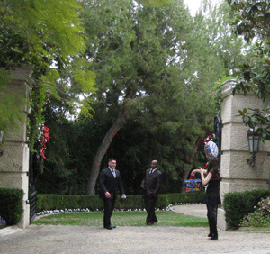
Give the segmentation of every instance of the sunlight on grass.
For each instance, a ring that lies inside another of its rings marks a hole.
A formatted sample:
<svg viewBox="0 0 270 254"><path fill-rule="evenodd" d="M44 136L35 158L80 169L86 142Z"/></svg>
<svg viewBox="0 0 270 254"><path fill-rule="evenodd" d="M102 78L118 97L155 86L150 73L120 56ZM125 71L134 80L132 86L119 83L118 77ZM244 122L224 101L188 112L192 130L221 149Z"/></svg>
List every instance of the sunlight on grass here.
<svg viewBox="0 0 270 254"><path fill-rule="evenodd" d="M103 212L91 212L89 213L67 213L53 214L44 216L33 222L33 224L62 225L100 226L102 226L103 222ZM180 214L172 212L156 212L158 219L158 223L155 223L154 226L174 226L179 227L183 226L200 227L208 227L208 222L206 218L203 218ZM147 213L143 212L113 212L112 223L119 226L146 226L146 219Z"/></svg>

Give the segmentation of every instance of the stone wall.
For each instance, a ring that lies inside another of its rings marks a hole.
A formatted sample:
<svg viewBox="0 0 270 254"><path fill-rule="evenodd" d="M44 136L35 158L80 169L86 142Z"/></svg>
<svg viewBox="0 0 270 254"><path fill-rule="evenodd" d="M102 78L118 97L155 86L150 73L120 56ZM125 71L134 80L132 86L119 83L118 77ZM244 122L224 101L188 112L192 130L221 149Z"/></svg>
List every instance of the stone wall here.
<svg viewBox="0 0 270 254"><path fill-rule="evenodd" d="M251 158L249 151L247 139L247 132L248 128L242 120L242 116L238 116L238 109L242 110L245 108L259 108L263 106L263 102L254 95L249 94L249 95L240 94L232 95L232 86L235 81L233 80L229 80L222 84L222 91L223 101L221 105L221 119L223 126L222 131L220 171L222 179L221 184L221 198L223 201L224 194L231 192L242 192L255 189L269 189L270 155L269 157L270 149L270 141L260 142L259 147L259 151L256 155L256 159L255 166L253 167L247 163L247 159ZM224 221L225 219L224 212L221 208L218 216L224 217L220 221L219 225L225 225Z"/></svg>
<svg viewBox="0 0 270 254"><path fill-rule="evenodd" d="M27 143L26 128L26 121L27 115L30 111L25 102L21 104L22 112L24 120L20 123L18 128L14 129L8 128L5 132L3 147L4 153L2 157L0 157L0 187L11 188L18 188L23 190L23 212L22 221L17 225L22 228L27 227L30 223L30 205L28 204L29 184L28 171L29 173L29 148ZM13 70L11 73L11 77L12 81L8 86L8 92L19 95L26 100L28 98L29 92L28 79L31 73L31 68L27 67L24 67Z"/></svg>

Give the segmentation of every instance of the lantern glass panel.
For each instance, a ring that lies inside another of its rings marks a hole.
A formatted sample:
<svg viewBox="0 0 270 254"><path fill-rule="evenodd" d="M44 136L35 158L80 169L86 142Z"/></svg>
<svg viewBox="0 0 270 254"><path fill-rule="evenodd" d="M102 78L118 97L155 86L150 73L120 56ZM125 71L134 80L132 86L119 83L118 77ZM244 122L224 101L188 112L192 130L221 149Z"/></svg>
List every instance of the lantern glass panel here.
<svg viewBox="0 0 270 254"><path fill-rule="evenodd" d="M250 154L251 153L255 152L254 151L254 143L253 136L248 136L248 142Z"/></svg>
<svg viewBox="0 0 270 254"><path fill-rule="evenodd" d="M254 143L253 152L256 153L258 152L259 148L259 137L258 136L254 136Z"/></svg>

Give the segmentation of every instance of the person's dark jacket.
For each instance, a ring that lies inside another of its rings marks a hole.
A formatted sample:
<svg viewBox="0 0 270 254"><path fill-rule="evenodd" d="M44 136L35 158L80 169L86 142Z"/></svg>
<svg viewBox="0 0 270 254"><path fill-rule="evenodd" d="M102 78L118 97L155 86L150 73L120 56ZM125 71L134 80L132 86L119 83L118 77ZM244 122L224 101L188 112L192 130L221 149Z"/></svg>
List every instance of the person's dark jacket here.
<svg viewBox="0 0 270 254"><path fill-rule="evenodd" d="M105 192L109 192L115 199L116 197L118 192L118 188L120 188L120 191L121 195L124 194L124 191L121 179L121 175L119 170L115 169L116 177L114 178L110 168L106 168L102 170L100 174L100 178L101 196L103 198L105 198Z"/></svg>
<svg viewBox="0 0 270 254"><path fill-rule="evenodd" d="M150 169L148 169L147 168L145 177L143 180L140 187L145 190L145 194L149 196L154 196L152 197L156 198L161 187L162 181L162 174L157 168L153 173L149 174Z"/></svg>

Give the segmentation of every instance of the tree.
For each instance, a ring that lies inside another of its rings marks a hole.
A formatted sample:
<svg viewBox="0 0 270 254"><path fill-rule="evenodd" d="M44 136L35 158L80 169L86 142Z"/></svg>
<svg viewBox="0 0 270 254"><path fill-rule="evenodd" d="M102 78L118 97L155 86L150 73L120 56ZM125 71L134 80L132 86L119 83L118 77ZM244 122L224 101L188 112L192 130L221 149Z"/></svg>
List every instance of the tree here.
<svg viewBox="0 0 270 254"><path fill-rule="evenodd" d="M229 7L228 3L222 0L213 4L211 0L204 0L203 5L199 11L194 18L195 22L195 28L204 38L209 47L211 48L212 54L216 54L220 59L221 63L224 67L224 73L221 72L221 76L234 76L236 70L239 64L242 64L246 56L248 47L243 38L239 37L231 31L230 23L234 20L233 19L229 12Z"/></svg>
<svg viewBox="0 0 270 254"><path fill-rule="evenodd" d="M206 101L210 103L211 89L207 80L211 85L218 75L217 73L212 77L205 78L205 74L201 76L202 66L206 67L209 63L208 59L201 62L195 61L200 52L194 49L201 41L194 44L191 39L196 36L192 32L192 18L184 8L183 3L176 1L170 1L164 6L141 5L135 1L128 1L122 0L117 3L110 1L84 2L85 16L85 27L88 40L87 45L87 58L93 59L93 69L96 74L97 91L94 98L96 113L107 122L111 122L111 127L104 137L103 141L97 152L93 162L87 186L87 194L94 194L94 188L102 160L116 134L121 130L127 120L138 119L156 137L162 132L170 131L172 135L176 135L179 129L189 125L190 134L181 139L187 139L181 145L197 138L191 137L196 129L200 133L202 121L197 120L197 116L206 112L212 112ZM187 124L189 117L193 120L192 124ZM189 153L192 149L188 146ZM158 152L154 151L153 156ZM95 22L96 26L91 26ZM198 97L205 100L199 100Z"/></svg>
<svg viewBox="0 0 270 254"><path fill-rule="evenodd" d="M74 0L69 1L51 0L25 0L21 1L11 0L0 1L0 68L0 77L1 81L0 90L1 101L0 108L5 110L4 112L0 111L0 129L5 130L6 126L12 127L22 112L17 99L13 96L6 93L7 87L9 83L8 75L10 70L23 64L32 66L33 70L32 76L33 82L31 87L32 91L30 101L32 109L32 126L36 129L39 124L43 121L41 111L47 92L60 99L59 92L64 91L59 89L59 84L65 83L64 90L67 96L73 94L75 88L77 93L90 93L94 91L94 77L93 72L89 71L89 67L90 61L79 57L84 51L85 47L84 40L84 35L82 21L80 17L81 6ZM69 66L69 78L62 79L64 72ZM32 130L32 134L30 140L34 142L36 138L36 130ZM5 104L7 106L10 100L14 106L6 110ZM53 62L56 68L49 68ZM70 79L74 79L71 86Z"/></svg>
<svg viewBox="0 0 270 254"><path fill-rule="evenodd" d="M246 41L256 40L254 51L254 57L247 59L246 63L239 66L239 81L234 89L234 93L243 90L245 95L249 92L253 92L261 99L265 102L267 102L270 92L270 63L269 59L270 39L270 30L269 23L270 17L269 13L270 9L269 5L269 1L244 1L228 0L232 14L234 15L234 22L232 23L232 27L237 35L244 37ZM264 108L260 109L254 109L246 110L248 109L239 110L239 113L242 117L244 122L251 128L260 127L257 131L262 140L270 140L270 116L269 105L266 103Z"/></svg>

